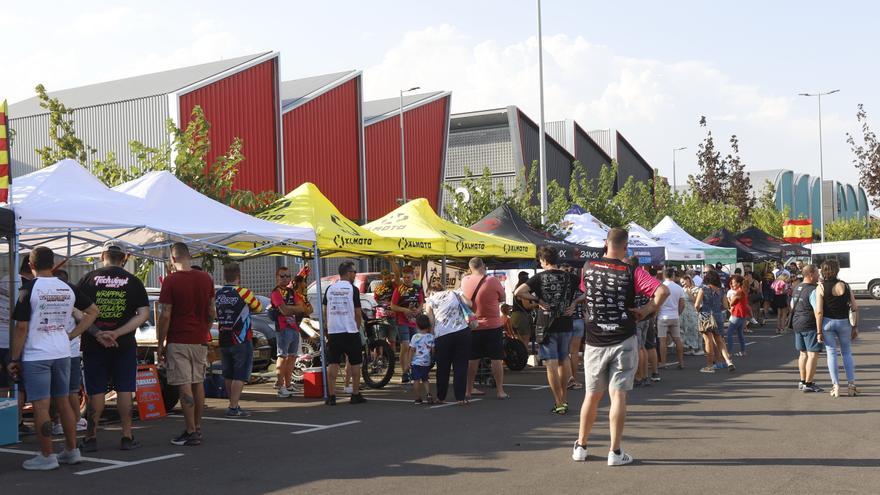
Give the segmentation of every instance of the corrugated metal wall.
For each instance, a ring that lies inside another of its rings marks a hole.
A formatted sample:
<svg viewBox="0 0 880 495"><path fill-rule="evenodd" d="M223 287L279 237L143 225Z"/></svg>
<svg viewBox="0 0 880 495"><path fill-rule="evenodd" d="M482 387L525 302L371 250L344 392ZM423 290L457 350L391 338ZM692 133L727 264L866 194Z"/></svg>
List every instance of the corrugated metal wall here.
<svg viewBox="0 0 880 495"><path fill-rule="evenodd" d="M510 128L504 125L503 127L472 129L458 131L450 130L446 174L446 178L457 178L464 177L466 167L475 175L481 175L484 169L488 168L492 174L506 174L515 173L517 168L514 159Z"/></svg>
<svg viewBox="0 0 880 495"><path fill-rule="evenodd" d="M591 130L587 132L590 138L594 140L603 150L607 154L613 158L616 156L616 133L609 129L598 129L596 130Z"/></svg>
<svg viewBox="0 0 880 495"><path fill-rule="evenodd" d="M160 95L150 97L76 109L70 117L74 121L76 135L86 144L98 150L95 158L102 159L110 151L114 152L120 164L129 167L137 163L130 152L129 141L136 140L155 148L168 140L164 128L164 123L168 116L167 96ZM17 177L31 172L41 167L40 159L34 149L50 145L48 134L48 113L26 117L10 119L10 126L16 132L12 150L12 176Z"/></svg>
<svg viewBox="0 0 880 495"><path fill-rule="evenodd" d="M190 120L192 109L197 105L201 105L207 119L211 124L211 138L214 156L221 156L236 137L243 139L243 153L245 157L235 181L236 187L257 192L277 190L277 167L280 162L277 152L277 114L280 104L277 98L277 59L272 59L181 96L179 100L181 127L185 127Z"/></svg>
<svg viewBox="0 0 880 495"><path fill-rule="evenodd" d="M282 115L286 192L292 190L304 182L313 182L334 204L347 217L356 220L360 218L359 168L360 158L360 121L358 109L358 77L337 87Z"/></svg>
<svg viewBox="0 0 880 495"><path fill-rule="evenodd" d="M617 142L616 146L617 150L618 174L618 187L622 187L630 176L634 177L635 181L648 182L653 178L653 171L649 164L643 160L629 144L618 134Z"/></svg>
<svg viewBox="0 0 880 495"><path fill-rule="evenodd" d="M407 187L407 199L426 198L437 211L443 169L444 149L448 124L446 119L449 100L448 96L405 112ZM377 219L398 207L397 200L402 194L399 119L391 117L367 126L365 130L365 141L368 209L369 219Z"/></svg>
<svg viewBox="0 0 880 495"><path fill-rule="evenodd" d="M569 186L572 166L572 158L563 147L550 138L545 136L546 141L547 167L547 183L554 180L567 191ZM525 172L527 174L532 163L540 158L538 134L538 127L520 113L519 124L520 128Z"/></svg>
<svg viewBox="0 0 880 495"><path fill-rule="evenodd" d="M545 132L548 134L568 151L573 154L573 143L569 142L570 138L569 126L565 120L561 121L545 122Z"/></svg>
<svg viewBox="0 0 880 495"><path fill-rule="evenodd" d="M611 161L602 148L586 133L581 130L579 126L575 126L575 157L581 163L590 179L598 179L602 165L611 165Z"/></svg>

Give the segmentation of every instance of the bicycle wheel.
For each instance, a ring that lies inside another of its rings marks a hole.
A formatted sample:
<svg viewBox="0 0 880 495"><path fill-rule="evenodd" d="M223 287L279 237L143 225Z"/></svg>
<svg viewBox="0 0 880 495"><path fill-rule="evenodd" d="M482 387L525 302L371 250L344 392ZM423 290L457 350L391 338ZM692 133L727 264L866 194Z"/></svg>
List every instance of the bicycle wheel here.
<svg viewBox="0 0 880 495"><path fill-rule="evenodd" d="M505 339L504 345L505 359L504 359L508 369L514 371L521 371L527 366L528 356L528 351L525 345L517 339Z"/></svg>
<svg viewBox="0 0 880 495"><path fill-rule="evenodd" d="M363 378L365 383L368 387L376 389L381 388L388 384L394 374L395 356L389 344L383 340L375 340L368 343L364 348L364 355L362 369Z"/></svg>

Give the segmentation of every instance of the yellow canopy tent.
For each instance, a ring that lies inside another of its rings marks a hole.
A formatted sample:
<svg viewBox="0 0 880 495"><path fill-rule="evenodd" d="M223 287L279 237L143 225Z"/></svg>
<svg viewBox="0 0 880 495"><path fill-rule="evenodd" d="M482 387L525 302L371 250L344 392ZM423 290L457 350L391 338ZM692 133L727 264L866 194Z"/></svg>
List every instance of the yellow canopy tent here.
<svg viewBox="0 0 880 495"><path fill-rule="evenodd" d="M504 259L535 259L536 249L534 244L515 241L469 229L443 219L435 213L426 199L420 197L401 206L379 219L365 225L363 227L390 240L396 245L394 250L391 254L410 258L445 257L465 258L477 256Z"/></svg>
<svg viewBox="0 0 880 495"><path fill-rule="evenodd" d="M339 211L314 184L307 182L301 185L274 203L266 210L257 215L261 219L288 225L311 228L316 232L317 242L321 257L338 256L372 256L392 254L398 248L395 240L377 234L358 225L342 215ZM294 250L286 246L280 246L265 251L269 254L285 254L297 256L306 256L310 254Z"/></svg>

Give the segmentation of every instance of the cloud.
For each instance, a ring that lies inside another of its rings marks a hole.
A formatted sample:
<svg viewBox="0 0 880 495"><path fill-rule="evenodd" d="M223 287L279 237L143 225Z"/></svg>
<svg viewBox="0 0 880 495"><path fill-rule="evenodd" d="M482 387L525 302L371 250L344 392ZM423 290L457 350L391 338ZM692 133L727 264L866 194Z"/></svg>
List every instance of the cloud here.
<svg viewBox="0 0 880 495"><path fill-rule="evenodd" d="M623 56L608 46L562 33L544 37L545 116L548 121L573 118L586 128L616 128L623 133L661 174L671 175L671 148L688 145L689 150L677 156L679 182L696 170L694 152L706 132L698 126L699 117L705 114L723 152L727 152L727 140L732 133L739 137L744 160L750 170L786 167L807 173L818 173L816 105L794 96L774 94L762 86L725 73L722 68L701 60L677 60L669 61ZM394 96L401 87L418 84L425 90L452 90L453 112L517 105L534 119L538 120L538 49L535 35L507 44L467 36L454 27L444 24L406 33L397 44L390 48L379 63L365 70L365 94L368 99ZM832 113L823 116L826 170L834 170L834 179L856 183L857 179L843 133L854 128L852 120Z"/></svg>

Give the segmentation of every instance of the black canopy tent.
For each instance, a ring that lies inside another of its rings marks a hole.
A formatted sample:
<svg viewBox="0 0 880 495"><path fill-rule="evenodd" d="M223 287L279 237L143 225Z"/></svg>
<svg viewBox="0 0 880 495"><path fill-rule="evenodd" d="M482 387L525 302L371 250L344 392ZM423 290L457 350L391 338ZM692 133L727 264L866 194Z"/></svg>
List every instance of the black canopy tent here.
<svg viewBox="0 0 880 495"><path fill-rule="evenodd" d="M563 239L533 228L514 210L507 204L500 206L470 227L474 230L510 239L534 244L539 248L543 246L549 246L559 250L560 262L566 262L576 266L581 266L588 259L596 259L602 256L602 248L597 248L585 246L568 242Z"/></svg>
<svg viewBox="0 0 880 495"><path fill-rule="evenodd" d="M809 257L811 251L801 245L788 243L765 232L757 227L752 226L735 235L736 239L743 244L748 247L773 254L778 258L799 257Z"/></svg>
<svg viewBox="0 0 880 495"><path fill-rule="evenodd" d="M737 261L742 262L760 262L775 257L772 253L749 247L738 240L735 234L724 228L720 229L703 240L708 244L721 247L736 248L737 252Z"/></svg>

